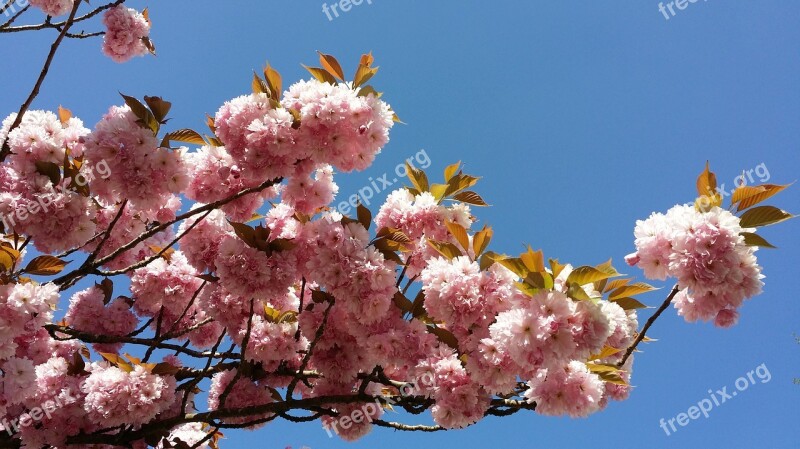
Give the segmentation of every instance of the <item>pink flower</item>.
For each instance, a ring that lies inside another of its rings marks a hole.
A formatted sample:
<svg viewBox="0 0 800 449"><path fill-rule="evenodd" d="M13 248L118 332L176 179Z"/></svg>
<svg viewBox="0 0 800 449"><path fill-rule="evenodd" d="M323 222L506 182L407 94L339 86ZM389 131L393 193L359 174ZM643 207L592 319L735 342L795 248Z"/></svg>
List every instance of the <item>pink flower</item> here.
<svg viewBox="0 0 800 449"><path fill-rule="evenodd" d="M149 38L150 22L143 14L133 9L120 5L107 10L103 17L103 22L106 28L103 44L103 53L118 63L126 62L134 57L143 55L149 52L146 42Z"/></svg>
<svg viewBox="0 0 800 449"><path fill-rule="evenodd" d="M150 373L142 366L135 366L132 371L127 372L117 367L94 364L90 368L91 373L81 386L81 391L86 394L84 407L89 419L102 427L114 427L126 424L137 428L149 422L171 405L174 399L176 383L174 378L155 375Z"/></svg>
<svg viewBox="0 0 800 449"><path fill-rule="evenodd" d="M40 9L46 14L50 16L56 17L70 12L74 4L74 0L28 0L31 5Z"/></svg>

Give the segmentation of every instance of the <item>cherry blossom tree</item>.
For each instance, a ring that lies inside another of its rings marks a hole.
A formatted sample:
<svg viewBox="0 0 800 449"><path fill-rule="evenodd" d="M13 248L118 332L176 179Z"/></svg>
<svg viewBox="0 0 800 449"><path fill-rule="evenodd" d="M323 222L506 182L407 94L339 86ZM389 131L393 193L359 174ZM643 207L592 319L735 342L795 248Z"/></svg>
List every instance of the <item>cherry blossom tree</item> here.
<svg viewBox="0 0 800 449"><path fill-rule="evenodd" d="M0 448L216 448L224 430L259 428L274 420L315 421L347 441L356 440L376 427L429 432L467 427L485 418L527 411L547 415L585 417L629 396L636 348L647 340L647 332L671 303L688 322L709 321L722 328L736 324L742 302L760 294L763 284L755 250L771 245L755 230L793 217L787 211L759 204L787 187L783 185L739 186L726 209L708 164L697 180L698 199L635 223L635 250L625 261L641 268L648 279L675 282L664 301L640 328L639 311L646 306L634 297L656 287L621 276L609 261L595 265L566 264L532 249L512 256L491 252L492 227L476 225L471 208L487 206L475 187L480 178L463 172L460 163L448 166L439 180L408 163L409 186L392 192L375 214L360 204L352 218L329 208L338 190L333 174L367 169L385 145L398 117L370 82L378 70L371 54L363 55L350 78L332 55L320 54L319 67L307 67L311 77L284 88L280 74L270 66L254 77L250 92L227 102L207 122L208 130L168 129L169 102L160 97L123 97L90 129L63 107L55 111L30 110L62 39L104 35L102 51L118 63L153 51L148 14L125 7L121 0L77 14L86 5L70 0L32 0L0 27L0 33L53 29L59 30L36 84L18 112L10 113L0 127L0 213L3 217L0 274ZM385 408L406 410L406 418L430 410L436 426L386 420ZM105 32L72 34L72 26L101 14ZM49 16L39 25L14 25L32 5ZM195 400L201 389L208 390L207 402ZM73 288L89 279L88 289ZM3 13L16 5L6 1Z"/></svg>

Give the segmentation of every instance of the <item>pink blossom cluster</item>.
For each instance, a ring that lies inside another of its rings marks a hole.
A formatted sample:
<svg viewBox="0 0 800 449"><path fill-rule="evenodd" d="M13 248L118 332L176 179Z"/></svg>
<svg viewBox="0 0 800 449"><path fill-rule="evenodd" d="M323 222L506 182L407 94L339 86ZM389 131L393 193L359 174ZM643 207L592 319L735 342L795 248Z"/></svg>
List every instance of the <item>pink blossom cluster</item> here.
<svg viewBox="0 0 800 449"><path fill-rule="evenodd" d="M96 231L95 218L97 209L90 199L69 188L72 179L59 179L55 186L50 177L38 168L44 164L63 165L67 149L73 157L81 157L83 150L82 138L89 132L78 118L71 118L63 125L54 113L42 111L28 111L23 117L21 124L9 133L10 128L17 115L13 114L5 119L0 130L0 143L7 141L12 153L7 162L0 167L0 217L7 232L14 232L32 236L36 248L44 252L60 251L84 243L92 237Z"/></svg>
<svg viewBox="0 0 800 449"><path fill-rule="evenodd" d="M30 5L40 9L46 14L53 17L63 15L71 11L74 4L74 0L29 0Z"/></svg>
<svg viewBox="0 0 800 449"><path fill-rule="evenodd" d="M169 256L169 260L160 258L145 266L134 271L131 277L131 291L133 295L133 308L140 316L154 318L154 325L166 333L193 328L191 332L182 334L180 338L187 339L196 346L202 348L211 347L222 332L222 326L216 321L205 322L210 318L207 311L202 308L197 300L203 283L194 267L189 264L182 252L176 251Z"/></svg>
<svg viewBox="0 0 800 449"><path fill-rule="evenodd" d="M65 319L69 326L77 330L97 335L104 335L114 337L121 337L132 333L137 327L138 319L131 309L131 304L127 298L119 297L105 305L105 293L98 287L92 287L77 293L71 298ZM122 343L112 343L108 344L93 344L94 349L99 352L116 353L122 347Z"/></svg>
<svg viewBox="0 0 800 449"><path fill-rule="evenodd" d="M489 406L491 396L469 374L454 351L449 348L439 347L435 352L417 365L416 370L419 379L429 380L420 384L423 394L433 398L436 402L432 409L432 414L435 421L444 428L453 429L466 427L482 419Z"/></svg>
<svg viewBox="0 0 800 449"><path fill-rule="evenodd" d="M231 409L267 405L273 402L273 397L268 387L243 376L238 376L232 369L218 373L213 377L208 396L209 409L214 410L225 408ZM265 424L258 421L270 418L272 413L265 413L256 415L225 419L224 422L231 424L249 424L248 429L254 429L261 427Z"/></svg>
<svg viewBox="0 0 800 449"><path fill-rule="evenodd" d="M103 427L113 427L125 424L137 428L153 419L173 403L176 384L175 379L169 376L161 376L150 373L143 366L136 366L129 372L118 367L95 363L89 367L90 374L81 385L81 391L85 394L84 407L89 419Z"/></svg>
<svg viewBox="0 0 800 449"><path fill-rule="evenodd" d="M185 149L173 150L161 147L152 130L137 123L138 119L128 106L113 106L96 126L94 131L86 138L85 153L87 160L91 163L106 161L114 175L105 179L99 179L92 186L98 197L107 202L113 204L125 198L136 208L142 210L155 210L169 202L172 195L182 192L189 184L188 171L185 159Z"/></svg>
<svg viewBox="0 0 800 449"><path fill-rule="evenodd" d="M38 285L34 283L26 284L12 284L0 285L0 341L4 342L0 348L0 361L14 357L18 353L24 353L24 349L28 347L40 329L43 331L42 326L51 320L59 298L58 287L52 284ZM41 343L47 344L47 339Z"/></svg>
<svg viewBox="0 0 800 449"><path fill-rule="evenodd" d="M439 255L435 250L427 244L427 240L448 241L452 243L456 243L449 233L445 224L452 221L468 230L472 224L471 212L468 205L461 203L455 203L449 206L440 205L430 192L423 192L415 196L406 189L399 189L392 192L381 207L375 218L376 224L381 228L399 229L411 239L408 250L404 252L407 261L409 259L407 274L412 277L418 275L426 265L426 261Z"/></svg>
<svg viewBox="0 0 800 449"><path fill-rule="evenodd" d="M103 17L103 22L106 28L102 49L104 54L119 63L125 62L135 57L147 54L149 50L145 40L149 38L150 28L150 22L143 14L131 8L127 8L123 5L118 5L106 11Z"/></svg>
<svg viewBox="0 0 800 449"><path fill-rule="evenodd" d="M674 206L665 214L655 213L646 220L637 222L635 230L637 251L626 258L628 264L640 266L648 278L664 280L668 277L676 278L680 291L673 302L680 315L690 322L701 320L706 321L714 320L715 326L730 327L738 321L738 309L745 300L760 293L763 285L761 269L755 256L756 247L746 245L741 233L755 230L742 228L738 217L723 209L716 207L707 212L699 212L692 205Z"/></svg>

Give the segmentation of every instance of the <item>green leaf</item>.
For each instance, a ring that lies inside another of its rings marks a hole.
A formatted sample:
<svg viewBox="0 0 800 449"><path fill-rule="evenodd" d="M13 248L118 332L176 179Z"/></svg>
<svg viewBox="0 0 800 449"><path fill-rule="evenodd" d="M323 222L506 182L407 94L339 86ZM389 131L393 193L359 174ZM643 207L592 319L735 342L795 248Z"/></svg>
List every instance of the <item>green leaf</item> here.
<svg viewBox="0 0 800 449"><path fill-rule="evenodd" d="M787 212L772 206L760 206L746 211L741 217L741 226L744 228L750 228L771 225L793 218L793 215Z"/></svg>

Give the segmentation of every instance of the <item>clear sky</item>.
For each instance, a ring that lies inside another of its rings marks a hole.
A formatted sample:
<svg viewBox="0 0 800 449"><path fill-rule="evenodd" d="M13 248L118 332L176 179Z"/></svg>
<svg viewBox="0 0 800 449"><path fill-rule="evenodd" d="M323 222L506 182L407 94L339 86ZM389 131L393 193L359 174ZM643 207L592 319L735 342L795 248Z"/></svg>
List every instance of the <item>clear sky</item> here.
<svg viewBox="0 0 800 449"><path fill-rule="evenodd" d="M132 8L150 7L157 55L118 66L99 53L100 40L66 42L34 107L53 110L63 103L91 127L109 106L120 102L118 91L137 96L161 95L174 103L171 126L202 128L205 113L213 114L226 99L248 92L253 71L268 61L283 73L284 85L307 75L299 64L316 64L316 49L336 55L351 72L360 54L372 50L381 69L373 82L407 124L393 129L392 140L373 167L362 173L339 176L340 200L394 169L395 165L425 149L436 178L444 166L462 159L469 172L485 177L477 188L494 207L477 212L482 222L495 226L494 251L516 253L527 243L564 262L593 265L613 257L621 271L641 277L640 271L623 266L623 256L632 251L634 220L693 199L695 179L707 159L728 188L741 170L756 169L775 184L796 181L800 172L800 3L787 0L703 0L662 14L655 0L607 2L545 1L366 1L329 21L321 1L129 1ZM651 332L658 342L648 344L635 362L632 397L584 420L555 419L524 412L509 418L489 418L466 430L435 434L405 434L379 429L354 445L329 438L317 423L300 425L276 422L256 432L229 432L227 447L270 449L305 445L311 448L492 447L797 447L800 389L792 380L800 375L800 347L792 334L799 333L798 221L791 221L762 232L778 249L758 252L767 280L764 294L746 303L738 326L724 331L707 324L687 324L670 308ZM0 36L0 115L16 111L33 84L55 32ZM667 437L658 420L672 418L724 387L731 393L738 378L763 364L770 374L703 416ZM800 214L800 186L794 186L771 203ZM648 305L659 305L666 290L643 296Z"/></svg>

